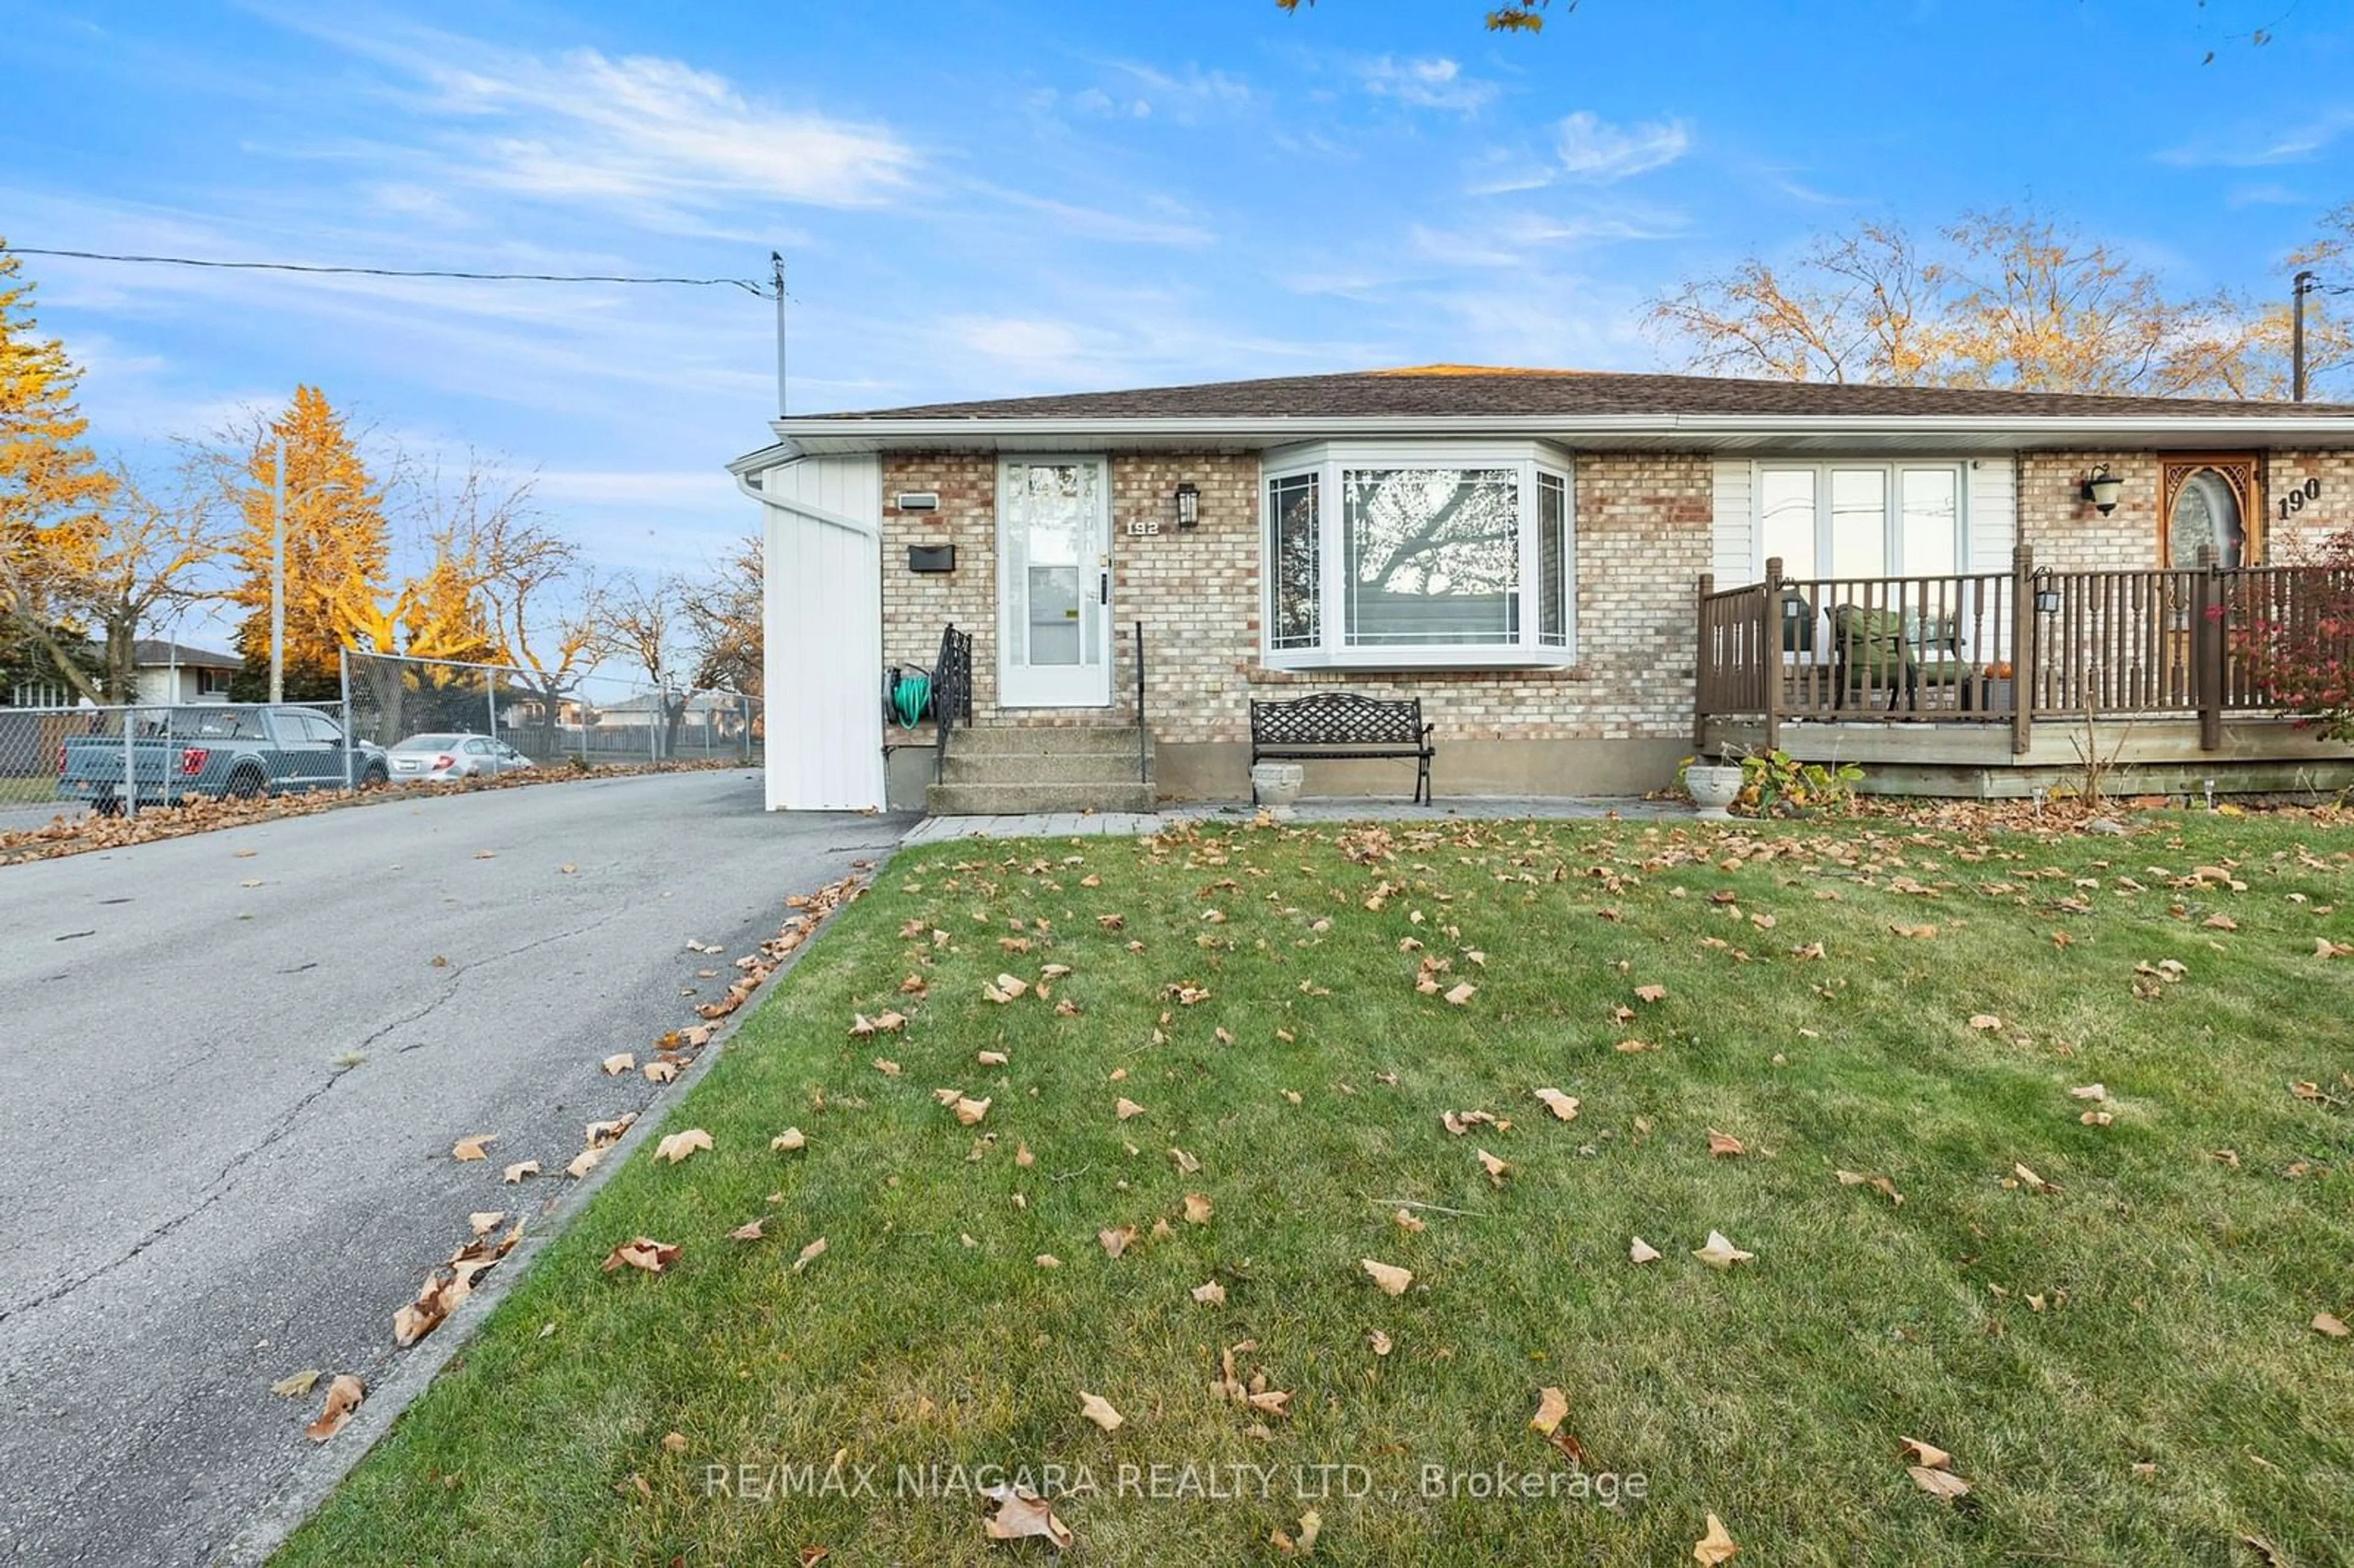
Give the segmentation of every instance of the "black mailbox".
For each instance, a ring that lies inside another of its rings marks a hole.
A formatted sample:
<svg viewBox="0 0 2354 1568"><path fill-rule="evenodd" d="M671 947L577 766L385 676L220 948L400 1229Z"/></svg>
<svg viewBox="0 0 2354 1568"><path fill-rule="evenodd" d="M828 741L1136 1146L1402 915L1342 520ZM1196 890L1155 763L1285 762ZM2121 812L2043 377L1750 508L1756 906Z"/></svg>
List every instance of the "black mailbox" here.
<svg viewBox="0 0 2354 1568"><path fill-rule="evenodd" d="M933 546L909 546L908 550L908 569L915 573L947 573L955 570L956 546L952 544Z"/></svg>

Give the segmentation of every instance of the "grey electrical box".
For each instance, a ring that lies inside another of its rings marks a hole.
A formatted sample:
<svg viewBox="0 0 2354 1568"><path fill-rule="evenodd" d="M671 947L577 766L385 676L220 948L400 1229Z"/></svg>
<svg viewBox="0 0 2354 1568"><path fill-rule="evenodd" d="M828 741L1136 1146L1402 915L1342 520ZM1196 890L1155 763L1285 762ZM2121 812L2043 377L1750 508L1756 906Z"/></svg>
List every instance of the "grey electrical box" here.
<svg viewBox="0 0 2354 1568"><path fill-rule="evenodd" d="M908 569L915 573L949 573L955 569L956 546L950 544L936 546L911 546L908 549Z"/></svg>

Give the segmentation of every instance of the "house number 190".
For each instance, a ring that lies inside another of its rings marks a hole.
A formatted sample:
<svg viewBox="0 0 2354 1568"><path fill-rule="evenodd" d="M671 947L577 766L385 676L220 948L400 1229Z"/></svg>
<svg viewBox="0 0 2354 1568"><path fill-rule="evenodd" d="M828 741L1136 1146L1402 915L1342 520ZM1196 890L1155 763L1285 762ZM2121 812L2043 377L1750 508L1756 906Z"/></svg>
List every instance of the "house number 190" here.
<svg viewBox="0 0 2354 1568"><path fill-rule="evenodd" d="M2322 490L2320 480L2317 477L2308 477L2300 484L2290 489L2278 502L2280 518L2285 521L2304 509L2308 503L2319 500Z"/></svg>

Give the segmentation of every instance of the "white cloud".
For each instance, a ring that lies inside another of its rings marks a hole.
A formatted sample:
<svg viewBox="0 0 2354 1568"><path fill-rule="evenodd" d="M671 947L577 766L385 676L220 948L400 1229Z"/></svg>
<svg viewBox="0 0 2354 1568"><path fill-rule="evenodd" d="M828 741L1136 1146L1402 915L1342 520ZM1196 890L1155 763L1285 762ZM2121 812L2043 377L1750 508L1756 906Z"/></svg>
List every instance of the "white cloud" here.
<svg viewBox="0 0 2354 1568"><path fill-rule="evenodd" d="M1674 163L1690 149L1691 132L1681 120L1640 122L1623 129L1612 125L1587 111L1576 111L1559 122L1555 152L1564 172L1572 179L1595 183L1613 182Z"/></svg>
<svg viewBox="0 0 2354 1568"><path fill-rule="evenodd" d="M1053 218L1058 231L1083 238L1127 243L1197 247L1214 244L1215 235L1190 220L1182 207L1164 200L1158 203L1171 213L1167 218L1135 217L985 185L976 185L976 191L992 201L1010 204Z"/></svg>
<svg viewBox="0 0 2354 1568"><path fill-rule="evenodd" d="M2181 146L2157 154L2157 161L2172 166L2188 168L2218 167L2250 168L2306 162L2324 152L2354 127L2354 108L2337 108L2285 129L2274 127L2237 143L2212 142Z"/></svg>
<svg viewBox="0 0 2354 1568"><path fill-rule="evenodd" d="M1402 59L1385 55L1363 65L1360 77L1368 94L1391 98L1408 106L1463 113L1475 112L1497 97L1497 84L1464 76L1457 60L1444 57Z"/></svg>

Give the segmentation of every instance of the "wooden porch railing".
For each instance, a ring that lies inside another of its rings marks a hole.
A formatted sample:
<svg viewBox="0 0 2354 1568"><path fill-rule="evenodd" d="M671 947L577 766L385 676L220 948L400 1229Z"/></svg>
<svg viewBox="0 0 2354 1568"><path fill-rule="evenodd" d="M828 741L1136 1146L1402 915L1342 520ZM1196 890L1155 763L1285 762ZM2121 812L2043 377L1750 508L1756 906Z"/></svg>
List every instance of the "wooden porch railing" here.
<svg viewBox="0 0 2354 1568"><path fill-rule="evenodd" d="M1721 591L1703 575L1698 600L1695 745L1704 744L1710 718L1762 720L1771 747L1787 720L2009 725L2014 753L2026 751L2035 719L2178 715L2200 718L2203 748L2218 748L2224 713L2277 709L2251 650L2279 627L2312 627L2327 603L2344 603L2347 585L2328 567L2284 567L2219 570L2209 559L2190 569L2065 572L2036 568L2030 547L2018 547L2010 572L1890 578L1784 579L1779 559L1768 560L1765 582Z"/></svg>

